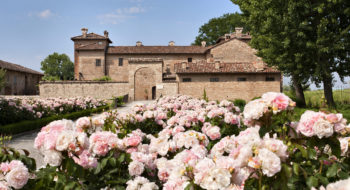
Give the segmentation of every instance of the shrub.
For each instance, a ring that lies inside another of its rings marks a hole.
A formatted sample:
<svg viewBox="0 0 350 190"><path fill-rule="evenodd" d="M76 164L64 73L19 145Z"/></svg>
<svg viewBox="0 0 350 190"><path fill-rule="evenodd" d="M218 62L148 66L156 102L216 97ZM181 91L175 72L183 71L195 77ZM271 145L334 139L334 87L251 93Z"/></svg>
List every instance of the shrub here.
<svg viewBox="0 0 350 190"><path fill-rule="evenodd" d="M92 79L95 81L112 81L112 78L109 76L103 76L103 77Z"/></svg>
<svg viewBox="0 0 350 190"><path fill-rule="evenodd" d="M235 106L237 106L241 109L239 110L243 110L245 105L246 105L246 101L242 99L235 99L233 102Z"/></svg>

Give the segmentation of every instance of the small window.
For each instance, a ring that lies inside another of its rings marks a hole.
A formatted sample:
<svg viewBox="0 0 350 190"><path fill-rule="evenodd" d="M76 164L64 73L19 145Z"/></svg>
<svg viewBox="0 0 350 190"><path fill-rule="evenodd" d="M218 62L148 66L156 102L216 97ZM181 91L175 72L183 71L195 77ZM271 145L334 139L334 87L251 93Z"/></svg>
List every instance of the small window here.
<svg viewBox="0 0 350 190"><path fill-rule="evenodd" d="M96 66L101 66L101 59L96 59Z"/></svg>
<svg viewBox="0 0 350 190"><path fill-rule="evenodd" d="M219 78L210 78L210 82L219 82Z"/></svg>
<svg viewBox="0 0 350 190"><path fill-rule="evenodd" d="M266 77L266 81L275 81L275 78L273 77Z"/></svg>
<svg viewBox="0 0 350 190"><path fill-rule="evenodd" d="M183 82L191 82L191 78L183 78Z"/></svg>
<svg viewBox="0 0 350 190"><path fill-rule="evenodd" d="M122 66L123 66L123 58L119 58L119 64L117 65Z"/></svg>
<svg viewBox="0 0 350 190"><path fill-rule="evenodd" d="M192 62L192 58L188 58L188 61L189 63Z"/></svg>
<svg viewBox="0 0 350 190"><path fill-rule="evenodd" d="M236 80L239 81L246 81L247 79L243 77L240 77Z"/></svg>

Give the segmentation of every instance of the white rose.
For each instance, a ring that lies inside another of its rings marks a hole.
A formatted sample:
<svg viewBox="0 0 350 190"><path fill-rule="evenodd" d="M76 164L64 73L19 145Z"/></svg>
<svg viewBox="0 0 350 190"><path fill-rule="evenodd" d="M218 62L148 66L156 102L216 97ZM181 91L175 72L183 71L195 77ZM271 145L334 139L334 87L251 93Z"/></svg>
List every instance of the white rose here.
<svg viewBox="0 0 350 190"><path fill-rule="evenodd" d="M345 180L341 180L327 185L326 190L349 190L350 186L350 178L349 178Z"/></svg>
<svg viewBox="0 0 350 190"><path fill-rule="evenodd" d="M140 162L136 161L132 161L129 165L128 167L129 173L132 176L138 176L142 174L144 170L144 164Z"/></svg>
<svg viewBox="0 0 350 190"><path fill-rule="evenodd" d="M61 164L62 158L62 154L60 152L53 150L48 150L44 152L44 163L47 164L48 164L52 166L59 166Z"/></svg>
<svg viewBox="0 0 350 190"><path fill-rule="evenodd" d="M29 176L28 169L25 167L17 167L13 169L5 176L6 182L7 180L8 185L16 189L19 189L23 187L27 182L29 178Z"/></svg>
<svg viewBox="0 0 350 190"><path fill-rule="evenodd" d="M350 137L345 137L343 138L339 138L341 150L341 155L344 156L345 156L348 150L349 145Z"/></svg>
<svg viewBox="0 0 350 190"><path fill-rule="evenodd" d="M74 133L71 131L64 131L57 137L56 144L56 150L61 151L67 150L68 149L68 145L73 142L74 142Z"/></svg>
<svg viewBox="0 0 350 190"><path fill-rule="evenodd" d="M200 184L201 187L205 189L212 190L224 189L230 185L231 176L230 172L226 169L219 168L215 168L215 169L209 171L209 173L205 176L203 180Z"/></svg>
<svg viewBox="0 0 350 190"><path fill-rule="evenodd" d="M88 138L86 133L79 133L77 136L77 140L80 145L85 148L88 148L89 146L89 138Z"/></svg>
<svg viewBox="0 0 350 190"><path fill-rule="evenodd" d="M261 166L263 173L264 174L269 177L271 177L273 176L281 170L281 162L279 157L275 154L269 150L265 148L259 150L258 158L262 164Z"/></svg>
<svg viewBox="0 0 350 190"><path fill-rule="evenodd" d="M313 130L315 135L317 135L320 139L324 137L328 137L332 136L333 132L333 125L329 122L321 118L315 122Z"/></svg>
<svg viewBox="0 0 350 190"><path fill-rule="evenodd" d="M158 190L159 189L157 185L153 182L149 182L151 183L147 183L143 184L141 188L139 189L142 190Z"/></svg>

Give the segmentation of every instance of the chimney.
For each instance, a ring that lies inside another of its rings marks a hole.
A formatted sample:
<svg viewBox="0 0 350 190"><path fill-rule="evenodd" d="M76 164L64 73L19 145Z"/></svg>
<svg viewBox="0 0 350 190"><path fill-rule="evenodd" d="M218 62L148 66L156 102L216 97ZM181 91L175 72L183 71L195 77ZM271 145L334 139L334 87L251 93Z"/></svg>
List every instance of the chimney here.
<svg viewBox="0 0 350 190"><path fill-rule="evenodd" d="M169 46L175 46L175 42L174 41L170 41L168 45Z"/></svg>
<svg viewBox="0 0 350 190"><path fill-rule="evenodd" d="M243 27L235 27L235 31L236 37L241 37L242 35Z"/></svg>
<svg viewBox="0 0 350 190"><path fill-rule="evenodd" d="M206 47L206 41L202 41L201 43L202 47Z"/></svg>
<svg viewBox="0 0 350 190"><path fill-rule="evenodd" d="M217 61L215 63L215 69L220 69L220 63L221 62Z"/></svg>
<svg viewBox="0 0 350 190"><path fill-rule="evenodd" d="M107 30L104 31L104 35L107 39L108 38L108 34L109 34Z"/></svg>
<svg viewBox="0 0 350 190"><path fill-rule="evenodd" d="M81 29L83 38L86 38L87 36L88 29L87 28L83 28Z"/></svg>
<svg viewBox="0 0 350 190"><path fill-rule="evenodd" d="M137 41L136 44L137 47L143 46L143 45L141 41Z"/></svg>
<svg viewBox="0 0 350 190"><path fill-rule="evenodd" d="M229 40L230 38L231 40L231 35L229 34L225 34L225 41Z"/></svg>

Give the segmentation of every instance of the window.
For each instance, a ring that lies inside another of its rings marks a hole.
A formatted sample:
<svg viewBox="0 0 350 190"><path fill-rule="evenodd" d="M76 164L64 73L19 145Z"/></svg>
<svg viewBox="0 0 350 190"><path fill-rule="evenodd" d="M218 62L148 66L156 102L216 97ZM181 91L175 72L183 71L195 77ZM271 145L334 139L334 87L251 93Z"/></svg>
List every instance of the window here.
<svg viewBox="0 0 350 190"><path fill-rule="evenodd" d="M219 82L219 78L210 78L210 82Z"/></svg>
<svg viewBox="0 0 350 190"><path fill-rule="evenodd" d="M236 80L239 81L246 81L247 79L243 77L240 77Z"/></svg>
<svg viewBox="0 0 350 190"><path fill-rule="evenodd" d="M102 45L104 43L100 41L99 43L98 41L98 45Z"/></svg>
<svg viewBox="0 0 350 190"><path fill-rule="evenodd" d="M191 82L191 78L183 78L183 82Z"/></svg>
<svg viewBox="0 0 350 190"><path fill-rule="evenodd" d="M96 59L96 66L101 66L101 59Z"/></svg>
<svg viewBox="0 0 350 190"><path fill-rule="evenodd" d="M119 58L119 64L117 65L122 66L123 66L123 58Z"/></svg>
<svg viewBox="0 0 350 190"><path fill-rule="evenodd" d="M266 77L266 81L275 81L275 78L273 77Z"/></svg>
<svg viewBox="0 0 350 190"><path fill-rule="evenodd" d="M192 58L188 58L188 61L189 63L192 62Z"/></svg>

